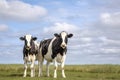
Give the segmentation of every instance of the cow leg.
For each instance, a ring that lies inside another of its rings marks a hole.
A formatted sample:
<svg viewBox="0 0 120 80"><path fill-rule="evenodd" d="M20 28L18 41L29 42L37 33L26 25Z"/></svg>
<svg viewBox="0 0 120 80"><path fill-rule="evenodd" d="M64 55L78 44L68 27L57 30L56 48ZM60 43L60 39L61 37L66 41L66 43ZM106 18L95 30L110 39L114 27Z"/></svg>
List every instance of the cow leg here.
<svg viewBox="0 0 120 80"><path fill-rule="evenodd" d="M46 69L47 73L47 77L49 77L49 66L50 62L48 61L47 60Z"/></svg>
<svg viewBox="0 0 120 80"><path fill-rule="evenodd" d="M62 73L62 77L65 78L66 78L64 70L64 62L62 62L61 65Z"/></svg>
<svg viewBox="0 0 120 80"><path fill-rule="evenodd" d="M35 71L34 66L34 62L33 60L30 67L31 69L31 77L34 77L34 69Z"/></svg>
<svg viewBox="0 0 120 80"><path fill-rule="evenodd" d="M23 77L26 77L27 73L27 62L28 61L24 60L24 73Z"/></svg>
<svg viewBox="0 0 120 80"><path fill-rule="evenodd" d="M55 65L54 74L54 78L57 78L57 71L58 65L55 59L54 61L54 67Z"/></svg>
<svg viewBox="0 0 120 80"><path fill-rule="evenodd" d="M43 60L39 60L38 63L39 70L38 77L42 76L42 71L43 61L45 60L41 59Z"/></svg>
<svg viewBox="0 0 120 80"><path fill-rule="evenodd" d="M64 70L64 65L66 56L64 54L63 58L63 62L61 63L62 75L63 78L66 78Z"/></svg>
<svg viewBox="0 0 120 80"><path fill-rule="evenodd" d="M35 67L34 69L35 61L35 55L33 55L32 58L31 67L30 65L31 71L31 77L34 77L35 75Z"/></svg>

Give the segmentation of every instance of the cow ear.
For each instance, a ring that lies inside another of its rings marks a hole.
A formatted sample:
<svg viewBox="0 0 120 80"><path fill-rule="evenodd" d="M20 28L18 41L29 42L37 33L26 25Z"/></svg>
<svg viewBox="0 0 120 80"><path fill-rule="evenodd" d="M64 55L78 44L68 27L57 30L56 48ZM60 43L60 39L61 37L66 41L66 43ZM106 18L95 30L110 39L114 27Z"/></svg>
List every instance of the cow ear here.
<svg viewBox="0 0 120 80"><path fill-rule="evenodd" d="M37 37L34 37L31 39L36 40L37 40Z"/></svg>
<svg viewBox="0 0 120 80"><path fill-rule="evenodd" d="M24 37L20 37L20 40L25 40L25 38Z"/></svg>
<svg viewBox="0 0 120 80"><path fill-rule="evenodd" d="M70 38L74 35L72 34L69 34L67 35L69 39Z"/></svg>
<svg viewBox="0 0 120 80"><path fill-rule="evenodd" d="M60 35L56 33L53 35L56 37L60 37Z"/></svg>

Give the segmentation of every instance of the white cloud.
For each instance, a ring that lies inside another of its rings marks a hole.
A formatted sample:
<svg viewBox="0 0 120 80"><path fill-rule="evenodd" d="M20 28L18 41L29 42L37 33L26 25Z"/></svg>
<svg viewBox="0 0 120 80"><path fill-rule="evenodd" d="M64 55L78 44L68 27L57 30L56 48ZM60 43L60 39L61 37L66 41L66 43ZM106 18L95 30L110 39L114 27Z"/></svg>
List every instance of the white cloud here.
<svg viewBox="0 0 120 80"><path fill-rule="evenodd" d="M10 19L17 20L25 20L29 21L38 19L43 16L45 16L47 12L45 8L42 7L37 5L32 5L27 3L21 2L23 1L13 0L9 1L5 0L0 0L0 18L3 19L12 20Z"/></svg>
<svg viewBox="0 0 120 80"><path fill-rule="evenodd" d="M110 43L115 44L120 44L120 41L119 40L115 40L109 39L108 38L103 36L104 37L99 37L99 39L103 41L103 42L107 44L112 44Z"/></svg>
<svg viewBox="0 0 120 80"><path fill-rule="evenodd" d="M106 37L110 39L116 40L120 40L120 36L118 35L120 32L120 12L118 11L119 12L108 13L110 12L104 13L100 13L102 14L98 17L101 18L96 22L94 22L92 26L94 26L93 29L96 33L97 30L99 33L97 34L101 34L101 35Z"/></svg>
<svg viewBox="0 0 120 80"><path fill-rule="evenodd" d="M103 48L103 50L102 48L103 52L108 54L113 53L119 53L120 51L120 49L114 48Z"/></svg>
<svg viewBox="0 0 120 80"><path fill-rule="evenodd" d="M53 32L59 32L63 31L72 32L76 32L80 30L80 28L74 25L66 23L56 23L52 26L50 27L46 27L42 30L46 33Z"/></svg>
<svg viewBox="0 0 120 80"><path fill-rule="evenodd" d="M8 26L4 24L0 24L0 32L7 31L8 30Z"/></svg>
<svg viewBox="0 0 120 80"><path fill-rule="evenodd" d="M101 14L101 20L105 23L109 23L110 21L110 14L108 13L105 13Z"/></svg>
<svg viewBox="0 0 120 80"><path fill-rule="evenodd" d="M92 38L88 37L79 38L81 39L81 41L87 42L91 42L92 40Z"/></svg>
<svg viewBox="0 0 120 80"><path fill-rule="evenodd" d="M120 27L120 12L116 12L112 13L102 13L101 16L101 21L102 21L104 25L111 27L115 27L113 28L118 27Z"/></svg>

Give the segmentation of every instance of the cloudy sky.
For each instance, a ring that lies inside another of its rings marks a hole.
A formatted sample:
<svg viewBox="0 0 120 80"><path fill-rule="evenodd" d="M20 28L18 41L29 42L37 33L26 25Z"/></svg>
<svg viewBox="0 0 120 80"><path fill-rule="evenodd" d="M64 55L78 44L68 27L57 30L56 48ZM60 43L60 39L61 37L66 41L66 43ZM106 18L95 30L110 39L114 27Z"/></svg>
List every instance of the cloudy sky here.
<svg viewBox="0 0 120 80"><path fill-rule="evenodd" d="M45 38L52 38L54 33L58 33L64 30L68 32L69 33L73 33L74 35L75 36L70 39L69 38L67 57L66 64L120 64L120 11L120 0L0 0L0 62L1 64L6 63L6 64L17 63L23 63L22 49L24 44L23 42L19 40L19 37L23 36L26 34L31 34L34 36L38 37L38 41L40 41Z"/></svg>

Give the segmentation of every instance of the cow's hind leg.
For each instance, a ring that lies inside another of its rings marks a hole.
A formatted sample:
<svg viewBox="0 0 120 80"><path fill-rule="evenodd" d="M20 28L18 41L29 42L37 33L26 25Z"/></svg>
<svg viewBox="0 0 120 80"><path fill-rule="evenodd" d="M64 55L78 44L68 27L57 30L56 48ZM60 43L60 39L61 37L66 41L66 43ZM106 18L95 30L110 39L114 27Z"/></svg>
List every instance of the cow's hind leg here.
<svg viewBox="0 0 120 80"><path fill-rule="evenodd" d="M49 77L49 67L50 63L51 62L47 61L46 68L47 73L47 77Z"/></svg>
<svg viewBox="0 0 120 80"><path fill-rule="evenodd" d="M42 76L42 72L43 60L42 62L38 61L38 65L39 69L38 77L41 77Z"/></svg>
<svg viewBox="0 0 120 80"><path fill-rule="evenodd" d="M43 62L45 60L41 59L43 60L39 60L38 63L39 70L38 77L42 76L42 72Z"/></svg>

